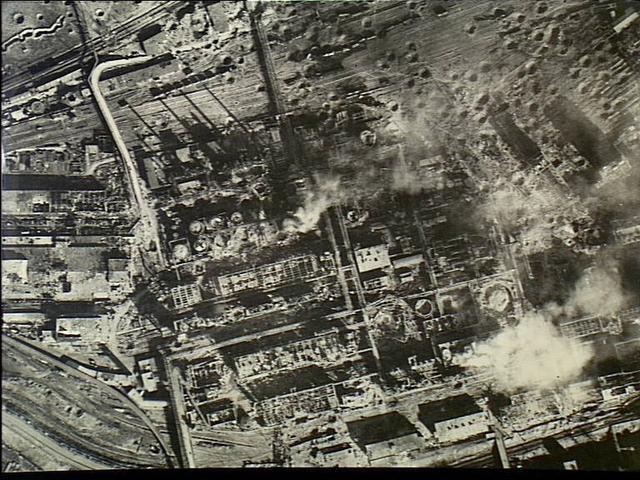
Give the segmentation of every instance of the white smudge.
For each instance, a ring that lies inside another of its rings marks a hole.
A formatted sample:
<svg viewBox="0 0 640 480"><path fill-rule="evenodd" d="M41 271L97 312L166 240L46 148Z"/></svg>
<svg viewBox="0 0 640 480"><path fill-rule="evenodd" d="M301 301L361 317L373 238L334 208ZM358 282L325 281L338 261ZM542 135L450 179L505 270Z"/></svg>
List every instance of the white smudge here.
<svg viewBox="0 0 640 480"><path fill-rule="evenodd" d="M623 289L619 272L614 263L604 264L586 270L576 284L575 288L569 300L564 306L565 314L571 316L582 314L591 314L605 316L616 312L623 308L628 298Z"/></svg>
<svg viewBox="0 0 640 480"><path fill-rule="evenodd" d="M295 233L306 233L314 229L317 225L323 212L332 206L339 204L346 198L346 194L343 192L339 178L335 177L324 177L318 176L313 190L306 192L303 205L297 209L293 219L286 219L283 223L283 227L286 232Z"/></svg>
<svg viewBox="0 0 640 480"><path fill-rule="evenodd" d="M539 312L527 312L517 325L508 327L492 338L476 346L475 352L463 360L463 366L484 373L489 372L495 380L497 388L508 393L520 390L547 389L566 384L578 377L593 355L591 348L575 339L564 337L552 323L553 319L561 317L577 318L588 315L610 315L622 309L627 302L627 296L623 289L617 266L611 259L585 270L576 283L567 301L561 305L554 303L547 303Z"/></svg>
<svg viewBox="0 0 640 480"><path fill-rule="evenodd" d="M544 306L544 311L550 316L555 318L560 316L577 318L581 316L592 315L606 316L621 310L628 303L628 296L623 289L621 277L616 263L610 259L585 270L576 283L567 300L562 304L551 302Z"/></svg>
<svg viewBox="0 0 640 480"><path fill-rule="evenodd" d="M575 221L590 221L589 212L580 202L577 198L567 198L559 193L554 186L543 183L528 191L522 188L518 189L508 184L498 183L493 190L478 207L478 212L485 221L491 221L495 220L510 229L515 228L520 233L522 251L526 254L533 254L551 248L554 238L570 242L577 234L571 225Z"/></svg>
<svg viewBox="0 0 640 480"><path fill-rule="evenodd" d="M425 187L421 177L415 169L410 168L408 164L404 162L398 162L393 166L392 175L391 189L395 191L402 192L412 195L420 193Z"/></svg>
<svg viewBox="0 0 640 480"><path fill-rule="evenodd" d="M509 393L521 390L548 389L567 384L577 378L592 358L593 353L590 347L576 340L562 336L556 327L543 314L531 312L526 314L517 325L506 328L494 337L476 346L474 354L463 361L463 366L483 373L490 372L495 380L497 389Z"/></svg>

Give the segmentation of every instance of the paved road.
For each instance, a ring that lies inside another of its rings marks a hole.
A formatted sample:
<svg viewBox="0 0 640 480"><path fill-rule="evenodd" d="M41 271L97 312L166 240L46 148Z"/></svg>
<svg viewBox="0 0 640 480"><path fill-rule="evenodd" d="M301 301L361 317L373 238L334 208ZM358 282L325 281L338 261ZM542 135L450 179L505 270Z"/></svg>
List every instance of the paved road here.
<svg viewBox="0 0 640 480"><path fill-rule="evenodd" d="M336 263L337 277L342 289L343 294L345 301L346 307L348 311L354 311L353 303L349 291L349 287L345 275L345 268L349 270L349 266L343 267L341 253L331 221L330 213L325 211L322 215L325 222L327 232L334 251L334 256Z"/></svg>
<svg viewBox="0 0 640 480"><path fill-rule="evenodd" d="M358 304L356 310L361 310L364 321L365 328L376 364L376 368L381 375L383 371L381 359L377 344L370 327L371 323L366 309L367 303L366 299L364 295L364 290L356 266L357 264L346 225L341 205L337 205L329 210L326 214L328 229L335 251L335 255L339 265L338 272L338 276L346 289L345 297L347 304L351 306L353 302L346 277L346 271L350 272L349 278L356 291L356 295ZM335 220L338 227L342 241L342 245L338 246L334 229L331 222ZM342 265L340 261L342 251L344 251L349 265Z"/></svg>
<svg viewBox="0 0 640 480"><path fill-rule="evenodd" d="M100 89L99 83L101 75L106 71L122 67L144 63L154 58L149 56L141 56L132 58L109 61L96 65L89 77L90 87L124 163L125 168L133 196L137 205L145 235L149 235L156 246L161 265L165 268L166 262L162 250L162 245L159 235L159 226L155 212L149 205L142 187L142 180L138 174L137 166L130 154L108 105Z"/></svg>
<svg viewBox="0 0 640 480"><path fill-rule="evenodd" d="M208 351L217 350L241 343L255 341L265 337L281 334L290 331L295 330L307 324L310 321L307 320L303 321L284 325L267 330L257 332L231 338L230 339L214 343L211 343L208 337L207 345L196 347L191 346L186 349L182 349L171 354L171 359L182 355L188 351L192 354L197 350ZM201 338L206 336L204 334Z"/></svg>
<svg viewBox="0 0 640 480"><path fill-rule="evenodd" d="M196 468L196 464L190 429L186 422L186 408L184 400L183 391L180 377L181 373L178 367L172 366L170 362L165 359L166 369L169 381L171 401L177 436L180 449L180 455L183 468Z"/></svg>
<svg viewBox="0 0 640 480"><path fill-rule="evenodd" d="M102 470L114 468L108 465L100 463L83 456L64 447L27 423L23 419L7 410L3 410L2 415L2 427L10 430L17 435L23 440L30 442L33 446L37 446L42 450L41 455L45 456L49 456L65 463L74 469Z"/></svg>
<svg viewBox="0 0 640 480"><path fill-rule="evenodd" d="M31 83L42 84L60 77L71 69L77 68L93 52L105 48L109 43L121 40L157 22L170 13L173 8L178 6L183 2L177 1L163 1L131 17L115 26L110 32L111 38L107 39L104 35L99 35L77 44L67 51L59 52L53 59L58 60L53 66L38 73L35 79L26 72L43 59L35 57L35 61L29 65L25 65L22 71L3 82L3 96L11 97L28 90L27 85Z"/></svg>

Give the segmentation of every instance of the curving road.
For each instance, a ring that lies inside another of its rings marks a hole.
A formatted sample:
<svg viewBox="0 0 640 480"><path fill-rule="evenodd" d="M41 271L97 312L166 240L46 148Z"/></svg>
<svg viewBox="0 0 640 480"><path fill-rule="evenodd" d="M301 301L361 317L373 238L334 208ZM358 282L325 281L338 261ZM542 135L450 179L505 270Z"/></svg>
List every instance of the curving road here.
<svg viewBox="0 0 640 480"><path fill-rule="evenodd" d="M89 77L89 85L102 115L108 127L115 144L123 160L125 169L130 186L141 219L144 234L151 236L151 240L155 243L161 265L164 269L166 264L159 235L159 226L155 212L149 205L142 187L142 180L138 174L137 166L130 154L99 85L100 77L104 72L122 67L145 63L154 58L149 56L143 56L130 58L114 60L101 63L95 66Z"/></svg>
<svg viewBox="0 0 640 480"><path fill-rule="evenodd" d="M53 57L56 62L53 66L37 73L36 82L40 85L43 77L50 81L60 77L70 68L82 64L84 59L94 51L98 51L108 46L104 36L99 35L91 38L84 43L79 43L68 50ZM173 8L178 6L183 2L177 1L163 1L129 18L113 28L111 32L115 40L120 40L138 32L160 20L166 15L170 14ZM29 69L36 67L41 59L36 58L34 62L24 66L23 71L12 76L2 83L2 98L17 95L29 89L25 86L34 80L33 75L28 75Z"/></svg>

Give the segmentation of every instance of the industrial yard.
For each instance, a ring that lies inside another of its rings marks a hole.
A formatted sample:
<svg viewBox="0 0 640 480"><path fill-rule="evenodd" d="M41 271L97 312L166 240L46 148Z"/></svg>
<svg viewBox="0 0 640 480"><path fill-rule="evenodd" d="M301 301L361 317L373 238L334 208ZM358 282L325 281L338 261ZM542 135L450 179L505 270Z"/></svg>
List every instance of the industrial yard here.
<svg viewBox="0 0 640 480"><path fill-rule="evenodd" d="M640 419L640 139L638 129L640 114L640 9L630 1L421 0L281 1L4 1L2 11L2 463L3 471L99 470L246 467L389 467L617 470L638 470Z"/></svg>

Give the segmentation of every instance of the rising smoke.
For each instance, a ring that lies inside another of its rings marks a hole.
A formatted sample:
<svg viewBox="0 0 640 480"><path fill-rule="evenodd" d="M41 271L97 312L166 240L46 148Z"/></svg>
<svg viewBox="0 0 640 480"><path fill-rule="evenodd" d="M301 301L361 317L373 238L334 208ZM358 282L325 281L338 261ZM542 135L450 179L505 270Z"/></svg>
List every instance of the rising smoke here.
<svg viewBox="0 0 640 480"><path fill-rule="evenodd" d="M418 172L414 171L406 162L397 162L393 167L392 172L391 190L406 193L410 195L414 195L419 193L426 188L422 178L419 176Z"/></svg>
<svg viewBox="0 0 640 480"><path fill-rule="evenodd" d="M593 203L599 206L612 209L618 213L638 214L640 204L640 174L640 148L635 154L635 158L630 158L630 168L620 168L618 173L609 176L585 193Z"/></svg>
<svg viewBox="0 0 640 480"><path fill-rule="evenodd" d="M577 378L593 356L590 348L574 339L563 337L555 326L542 313L528 312L517 325L504 329L496 336L476 347L474 355L463 362L463 366L483 373L490 372L496 383L496 389L509 394L520 390L549 389L565 384Z"/></svg>
<svg viewBox="0 0 640 480"><path fill-rule="evenodd" d="M562 305L550 304L546 306L546 310L555 317L561 315L569 317L576 317L582 315L599 315L603 316L615 313L624 307L628 300L628 296L623 290L621 278L617 265L612 259L607 259L600 264L585 270L577 282L568 300Z"/></svg>
<svg viewBox="0 0 640 480"><path fill-rule="evenodd" d="M296 210L293 219L286 219L283 223L283 227L286 232L293 233L307 233L315 228L320 219L321 215L329 208L345 200L347 196L342 186L339 178L328 176L316 176L315 184L311 190L305 193L304 204Z"/></svg>
<svg viewBox="0 0 640 480"><path fill-rule="evenodd" d="M417 194L430 184L426 184L415 169L403 162L395 161L390 168L383 165L377 165L344 174L348 180L342 180L338 175L316 175L314 183L304 195L304 204L297 209L292 218L286 219L283 223L283 229L289 233L308 233L316 227L322 214L329 208L339 204L364 198L372 201L386 190L412 194Z"/></svg>
<svg viewBox="0 0 640 480"><path fill-rule="evenodd" d="M479 203L476 212L477 220L482 222L496 220L508 230L517 230L521 238L521 247L524 254L533 254L550 248L554 238L566 239L574 237L575 233L571 225L575 220L589 220L589 212L577 198L567 198L559 193L554 186L542 184L528 192L505 183L498 183L492 192Z"/></svg>
<svg viewBox="0 0 640 480"><path fill-rule="evenodd" d="M575 339L563 337L552 321L561 317L577 318L588 315L607 315L615 313L625 306L628 297L623 290L619 273L616 264L609 259L600 264L585 270L579 279L566 302L561 305L554 303L547 304L539 310L526 313L517 325L506 328L492 338L476 346L474 354L463 361L463 366L481 373L490 373L495 380L497 389L509 393L521 390L547 389L567 384L578 377L594 355L591 348Z"/></svg>

